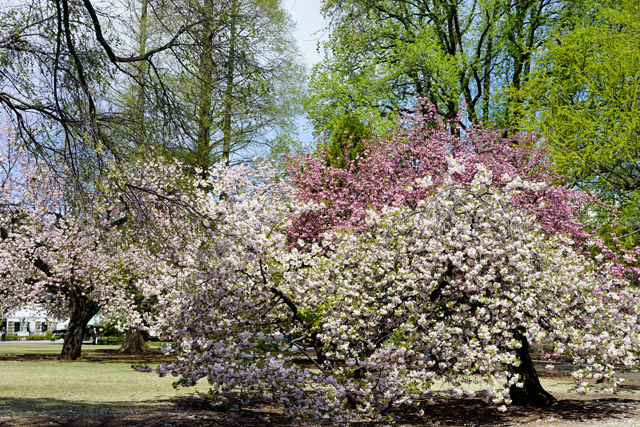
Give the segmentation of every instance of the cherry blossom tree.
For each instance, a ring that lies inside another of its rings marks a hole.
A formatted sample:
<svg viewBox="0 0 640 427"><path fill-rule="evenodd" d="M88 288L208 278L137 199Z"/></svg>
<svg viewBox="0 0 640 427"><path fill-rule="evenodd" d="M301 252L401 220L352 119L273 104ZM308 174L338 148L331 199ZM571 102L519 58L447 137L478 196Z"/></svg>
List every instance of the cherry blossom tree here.
<svg viewBox="0 0 640 427"><path fill-rule="evenodd" d="M336 167L330 159L335 148L330 147L331 143L320 141L316 151L287 156L287 169L302 199L316 202L323 207L304 213L295 219L289 231L291 242L297 245L300 238L304 244L321 241L322 233L331 230L346 230L361 231L367 228L365 221L367 210L371 208L378 210L390 206L413 206L429 193L423 189L415 189L414 180L429 176L437 186L454 159L460 166L451 175L456 182L468 184L476 174L478 164L482 164L492 172L492 185L499 189L505 186L504 176L544 184L523 191L511 200L518 208L535 215L536 221L547 234L568 234L577 246L615 262L608 264L611 274L637 281L640 277L640 247L626 250L614 234L607 238L614 243L607 246L599 235L598 223L591 224L589 219L595 211L592 207L608 210L614 218L616 209L603 205L596 196L569 188L564 182L564 178L554 171L552 162L543 140L532 134L514 134L505 138L499 131L472 124L464 131L455 128L456 121L446 122L439 118L432 106L424 102L412 115L405 116L390 136L378 137L362 142L364 149L356 158L345 153L343 167Z"/></svg>
<svg viewBox="0 0 640 427"><path fill-rule="evenodd" d="M220 168L210 182L214 197L208 210L216 213L216 226L207 243L218 251L204 251L209 258L196 276L175 278L160 305L167 308L161 322L165 335L176 340L177 362L160 370L181 376L182 385L193 385L204 378L213 386L212 393L223 400L239 389L244 402L254 399L274 400L293 416L326 417L342 422L357 417L379 417L399 403L429 398L433 386L448 383L454 396L473 395L479 387L483 397L503 410L506 403L545 405L555 400L541 386L529 355L529 342L547 339L556 346L548 367L558 355L567 355L575 362L578 391L586 392L592 379L607 381L616 388L615 364L635 368L638 351L637 252L624 253L605 247L581 221L589 195L567 189L551 171L544 149L535 138L519 135L504 140L497 132L476 127L456 134L425 107L426 114L418 114L402 124L389 139L365 142L361 155L344 157L345 167L332 167L321 152L288 160L293 186L273 180L273 173ZM313 353L290 353L312 347Z"/></svg>
<svg viewBox="0 0 640 427"><path fill-rule="evenodd" d="M190 204L190 184L181 185L180 165L168 166L158 162L132 165L129 176L111 178L96 184L102 187L98 195L84 193L80 197L74 194L70 174L52 169L26 154L16 144L10 129L5 129L5 142L0 151L0 274L3 279L0 285L2 310L30 304L41 305L60 317L70 317L60 358L74 360L80 356L83 333L90 319L99 312L123 318L129 327L138 328L145 326L137 307L142 294L136 285L152 274L166 274L174 268L167 254L183 248L191 230L186 206ZM170 241L162 238L170 233L182 237Z"/></svg>
<svg viewBox="0 0 640 427"><path fill-rule="evenodd" d="M176 362L159 369L181 377L179 384L189 386L206 379L212 386L212 394L223 400L238 391L244 402L267 399L283 406L289 415L345 422L358 417L381 417L397 404L428 399L433 388L449 384L453 397L478 394L503 410L508 403L548 404L554 400L540 385L530 363L528 348L530 340L550 339L556 347L554 355L569 355L574 362L578 391L586 392L591 380L601 379L616 387L615 367L637 368L640 334L638 327L638 289L622 278L604 274L607 261L593 260L578 251L568 234L549 234L533 214L517 203L526 193L543 191L546 184L503 173L498 186L491 168L477 163L472 173L451 156L438 177L428 175L414 180L406 195L417 193L416 203L365 209L358 229L336 228L326 232L300 250L290 245L287 231L300 213L325 209L319 204L303 205L287 182L276 182L264 171L258 174L223 168L209 181L214 193L225 197L210 197L208 211L212 232L205 254L208 270L164 284L166 291L158 304L165 308L161 322L165 336L175 339ZM314 353L290 351L313 346ZM282 331L292 335L290 341L283 339ZM459 182L459 175L470 177L467 182Z"/></svg>

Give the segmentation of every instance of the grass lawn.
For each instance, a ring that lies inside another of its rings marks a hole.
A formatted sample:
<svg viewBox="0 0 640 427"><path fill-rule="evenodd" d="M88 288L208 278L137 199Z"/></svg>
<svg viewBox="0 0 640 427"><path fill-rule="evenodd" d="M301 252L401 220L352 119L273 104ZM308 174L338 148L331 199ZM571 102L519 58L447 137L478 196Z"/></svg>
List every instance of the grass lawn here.
<svg viewBox="0 0 640 427"><path fill-rule="evenodd" d="M134 372L129 363L101 363L81 361L72 362L52 361L19 361L5 360L0 362L0 418L69 417L124 415L147 410L156 405L160 405L175 397L194 395L195 389L173 389L172 384L175 378L171 377L160 378L157 374ZM55 355L60 353L61 345L55 344L4 344L0 345L0 354L47 354ZM83 354L101 349L117 349L119 346L97 346L85 345L83 349Z"/></svg>
<svg viewBox="0 0 640 427"><path fill-rule="evenodd" d="M182 397L197 397L197 391L208 392L207 382L196 388L172 388L174 377L159 378L155 373L139 373L131 369L129 355L117 355L117 359L96 359L99 350L110 350L113 355L118 346L83 346L83 359L73 362L55 360L61 349L61 344L32 343L1 343L0 356L6 356L0 363L0 427L80 426L125 427L136 425L157 427L162 426L190 427L201 425L264 427L268 425L291 426L290 422L278 417L279 409L249 407L236 411L223 411L214 407L209 407L204 399L175 399ZM614 396L600 393L603 386L597 385L594 393L588 396L580 396L571 390L576 387L567 373L556 372L557 377L540 378L544 388L562 401L557 405L543 409L513 407L501 416L494 408L478 399L464 400L448 399L444 394L434 393L435 403L424 408L428 415L417 415L415 408L401 409L397 414L406 426L449 425L499 425L534 424L543 427L571 427L576 420L583 426L640 427L640 374L629 374L631 387L621 390ZM448 388L437 382L433 391L443 391ZM382 422L369 425L382 427L389 424ZM152 369L158 364L150 362Z"/></svg>

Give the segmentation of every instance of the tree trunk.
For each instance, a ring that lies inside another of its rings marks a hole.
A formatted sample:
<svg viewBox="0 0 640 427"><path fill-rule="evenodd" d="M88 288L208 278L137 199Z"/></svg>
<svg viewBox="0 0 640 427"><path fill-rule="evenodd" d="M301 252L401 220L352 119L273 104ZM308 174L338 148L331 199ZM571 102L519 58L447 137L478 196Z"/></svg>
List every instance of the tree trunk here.
<svg viewBox="0 0 640 427"><path fill-rule="evenodd" d="M125 341L118 351L118 353L125 354L138 354L151 353L152 349L147 345L140 330L138 329L131 329L127 331Z"/></svg>
<svg viewBox="0 0 640 427"><path fill-rule="evenodd" d="M146 141L146 132L145 111L146 105L145 92L145 88L143 83L148 66L147 61L142 61L138 67L138 82L136 106L136 110L135 112L137 125L135 131L135 142L141 148ZM146 45L148 29L148 25L147 21L148 17L148 0L142 0L141 5L139 46L138 53L142 57L146 52Z"/></svg>
<svg viewBox="0 0 640 427"><path fill-rule="evenodd" d="M539 380L529 353L529 344L524 330L519 329L514 332L514 337L522 343L521 348L516 349L516 353L521 362L519 366L510 366L511 371L520 375L520 381L524 386L520 388L515 385L510 386L510 397L513 405L542 407L552 405L556 400L553 396L543 389Z"/></svg>
<svg viewBox="0 0 640 427"><path fill-rule="evenodd" d="M94 301L85 295L79 290L74 289L69 292L71 317L64 339L62 351L60 357L61 360L75 360L81 355L82 341L84 333L88 323L99 311L98 307Z"/></svg>
<svg viewBox="0 0 640 427"><path fill-rule="evenodd" d="M238 9L237 5L237 1L234 0L231 5L230 24L229 56L226 66L226 81L225 102L223 124L223 142L221 162L228 166L230 163L230 159L232 132L232 121L234 101L234 83L235 71L236 49L236 25Z"/></svg>
<svg viewBox="0 0 640 427"><path fill-rule="evenodd" d="M212 20L214 11L214 4L213 0L209 0L203 3L203 11L204 17L201 44L202 51L200 53L198 68L200 83L198 98L198 133L197 133L195 166L199 167L203 178L207 178L211 160L211 133L213 129L213 108L212 99L215 89L212 72L215 69L213 44L214 44L215 31Z"/></svg>

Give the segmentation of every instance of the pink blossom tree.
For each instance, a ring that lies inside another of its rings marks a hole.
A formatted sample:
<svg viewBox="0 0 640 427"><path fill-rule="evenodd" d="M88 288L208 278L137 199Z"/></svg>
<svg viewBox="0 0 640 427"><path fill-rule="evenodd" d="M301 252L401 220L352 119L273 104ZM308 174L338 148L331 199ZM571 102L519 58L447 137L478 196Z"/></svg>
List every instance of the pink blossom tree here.
<svg viewBox="0 0 640 427"><path fill-rule="evenodd" d="M476 171L476 164L482 164L492 171L494 187L501 188L505 185L501 178L506 175L512 178L545 183L543 187L524 192L514 201L520 207L536 215L538 221L547 233L569 233L574 239L583 240L588 236L580 219L580 209L589 196L584 193L571 190L559 183L561 177L552 172L551 163L543 144L532 135L517 134L504 139L498 131L472 125L464 132L451 132L451 125L438 117L433 108L426 104L412 115L406 117L389 136L363 141L364 151L357 157L343 155L344 167L335 167L328 158L332 155L328 147L330 143L320 143L315 152L288 156L288 171L302 198L312 200L326 206L295 219L291 232L292 240L316 241L323 231L335 229L363 230L367 209L372 208L378 210L386 206L414 205L428 194L424 188L413 192L415 179L430 176L436 186L441 182L443 174L449 169L447 158L455 159L465 170L453 171L453 177L457 182L469 183Z"/></svg>

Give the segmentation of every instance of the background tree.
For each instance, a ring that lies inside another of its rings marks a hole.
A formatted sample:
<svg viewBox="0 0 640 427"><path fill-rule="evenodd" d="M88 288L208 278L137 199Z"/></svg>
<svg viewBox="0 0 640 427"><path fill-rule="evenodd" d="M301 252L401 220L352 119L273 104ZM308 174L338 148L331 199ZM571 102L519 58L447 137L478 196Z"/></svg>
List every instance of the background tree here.
<svg viewBox="0 0 640 427"><path fill-rule="evenodd" d="M459 0L442 1L438 0L401 1L379 0L368 1L348 0L325 0L323 4L324 15L331 20L329 41L325 45L325 59L315 67L312 73L307 111L317 129L330 126L333 115L351 111L366 119L370 114L377 119L379 132L394 122L396 110L412 111L417 97L428 99L435 107L439 115L447 120L458 117L460 104L464 101L467 115L471 121L496 122L501 126L513 122L513 113L506 109L506 97L500 90L509 87L519 87L527 80L531 65L531 52L557 22L558 12L568 2L563 0L497 0L470 2Z"/></svg>
<svg viewBox="0 0 640 427"><path fill-rule="evenodd" d="M172 56L165 58L170 65L162 82L170 87L181 112L181 126L177 134L158 142L149 141L166 154L200 169L205 177L209 167L218 162L246 161L258 154L265 155L270 149L288 138L292 131L293 118L298 110L304 72L295 43L289 34L293 25L289 16L283 9L279 0L245 0L207 1L177 1L173 4L163 4L162 14L187 23L191 20L203 22L185 32L184 43L173 49Z"/></svg>
<svg viewBox="0 0 640 427"><path fill-rule="evenodd" d="M148 61L156 54L174 45L185 28L178 29L175 34L141 56L135 50L115 52L117 42L109 35L114 30L108 9L96 10L90 1L78 2L43 0L26 4L18 3L4 8L2 15L0 80L2 87L0 101L17 125L31 152L36 153L54 163L61 160L66 161L74 175L81 177L91 176L104 170L105 162L121 159L131 147L121 143L110 130L131 122L135 117L125 116L113 106L110 97L113 86L123 79L138 77L127 73L126 64ZM36 126L47 129L36 137L32 130Z"/></svg>
<svg viewBox="0 0 640 427"><path fill-rule="evenodd" d="M211 163L230 156L232 146L241 159L250 145L268 142L285 129L286 118L293 114L297 88L301 80L296 50L288 34L290 27L289 17L275 0L207 2L165 1L141 1L132 8L134 21L117 5L93 5L90 0L79 2L41 0L27 4L16 4L4 9L0 34L0 102L10 113L29 142L30 150L48 158L57 157L65 160L75 175L88 177L104 170L107 163L128 158L137 150L144 136L148 146L164 148L165 153L178 148L194 148L211 138L207 153ZM35 138L31 125L45 126L48 131ZM204 165L204 161L197 162L181 152L177 154L194 164ZM137 30L129 34L121 31L127 24Z"/></svg>
<svg viewBox="0 0 640 427"><path fill-rule="evenodd" d="M365 124L360 121L358 117L352 114L346 114L337 118L337 122L333 128L329 142L320 149L326 149L325 158L328 166L343 168L356 165L356 160L364 151L364 144L366 140L370 140L372 136L371 129Z"/></svg>
<svg viewBox="0 0 640 427"><path fill-rule="evenodd" d="M636 1L624 1L578 2L581 7L572 11L565 26L558 28L535 56L535 66L529 82L513 94L522 101L524 116L521 129L534 130L547 136L549 146L558 170L569 178L571 185L592 192L618 210L617 223L613 223L609 212L600 211L603 238L610 240L610 231L614 229L627 246L636 246L640 240L640 119L640 51L637 47L637 41L640 36L640 7Z"/></svg>
<svg viewBox="0 0 640 427"><path fill-rule="evenodd" d="M3 135L6 142L0 150L0 274L1 311L27 305L37 305L61 318L70 317L60 358L73 360L80 356L83 334L89 321L99 312L105 317L114 316L127 319L121 326L140 329L147 326L139 309L139 299L145 285L156 274L175 274L183 253L189 253L185 245L192 245L202 226L186 208L197 205L198 187L176 167L159 163L138 163L131 168L127 177L102 183L103 189L88 203L87 197L73 198L73 176L70 172L54 174L49 167L29 156L18 147L10 130ZM138 191L122 192L122 181ZM62 178L68 178L72 184L67 184Z"/></svg>

